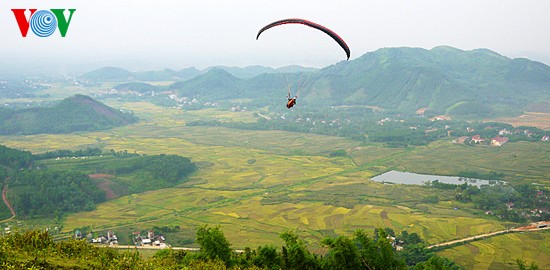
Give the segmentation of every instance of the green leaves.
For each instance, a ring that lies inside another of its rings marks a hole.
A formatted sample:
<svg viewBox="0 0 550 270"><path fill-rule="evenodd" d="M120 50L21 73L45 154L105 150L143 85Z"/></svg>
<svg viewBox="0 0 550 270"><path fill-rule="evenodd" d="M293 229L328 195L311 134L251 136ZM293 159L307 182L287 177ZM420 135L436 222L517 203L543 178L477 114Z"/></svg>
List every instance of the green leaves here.
<svg viewBox="0 0 550 270"><path fill-rule="evenodd" d="M220 260L229 266L232 251L230 247L230 244L225 237L219 226L214 228L204 225L198 229L196 242L200 245L200 252L202 256L208 260Z"/></svg>

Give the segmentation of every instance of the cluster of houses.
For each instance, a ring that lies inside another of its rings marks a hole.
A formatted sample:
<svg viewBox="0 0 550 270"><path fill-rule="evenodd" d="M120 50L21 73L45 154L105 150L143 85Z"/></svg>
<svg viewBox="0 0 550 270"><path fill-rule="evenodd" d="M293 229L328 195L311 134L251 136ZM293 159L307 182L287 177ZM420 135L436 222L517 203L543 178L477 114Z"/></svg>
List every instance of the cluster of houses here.
<svg viewBox="0 0 550 270"><path fill-rule="evenodd" d="M166 238L162 235L155 235L154 231L149 230L145 236L142 236L140 232L133 232L133 238L132 238L134 245L139 246L157 246L163 248L163 247L167 247L166 242L165 244Z"/></svg>
<svg viewBox="0 0 550 270"><path fill-rule="evenodd" d="M490 139L481 137L479 134L477 134L471 137L467 136L463 136L456 139L451 142L458 144L470 143L471 144L485 144L493 146L501 146L505 144L509 141L509 137L504 136L506 135L517 134L521 133L526 136L529 137L533 136L533 133L528 130L518 131L519 130L514 131L510 131L506 129L503 129L499 131L498 135ZM542 142L546 142L550 141L550 135L544 135L541 139ZM468 127L467 130L469 132L475 132L472 128Z"/></svg>
<svg viewBox="0 0 550 270"><path fill-rule="evenodd" d="M94 238L93 234L91 232L86 235L86 239L91 243L95 244L114 245L118 245L118 239L114 232L112 230L108 230L106 234L107 235L104 235L98 236ZM84 237L81 231L80 230L76 230L74 235L73 238L78 239L83 239Z"/></svg>
<svg viewBox="0 0 550 270"><path fill-rule="evenodd" d="M496 137L490 139L482 138L478 133L470 138L469 136L463 136L456 139L452 141L453 143L458 144L470 143L471 144L489 144L492 146L501 146L505 144L509 141L509 138L507 137L496 136Z"/></svg>
<svg viewBox="0 0 550 270"><path fill-rule="evenodd" d="M403 248L404 243L405 242L401 240L397 240L396 237L394 237L390 235L389 235L386 237L392 246L396 251L402 251L404 247Z"/></svg>
<svg viewBox="0 0 550 270"><path fill-rule="evenodd" d="M200 104L206 107L218 107L218 103L216 102L207 102L209 101L203 102L201 101L196 98L184 97L178 97L175 93L168 91L166 92L161 93L163 94L167 94L170 99L176 101L178 104L177 108L181 109L184 105L191 105Z"/></svg>
<svg viewBox="0 0 550 270"><path fill-rule="evenodd" d="M149 230L145 236L142 236L140 232L132 232L133 236L132 238L134 245L139 246L156 246L161 248L168 247L166 243L166 238L162 235L155 235L154 231ZM112 230L108 230L105 235L94 237L91 232L84 236L80 230L76 230L74 234L73 238L78 239L82 239L85 237L89 242L93 244L114 245L118 245L118 239L116 235Z"/></svg>
<svg viewBox="0 0 550 270"><path fill-rule="evenodd" d="M96 94L96 95L101 96L110 95L121 96L125 96L125 95L142 97L143 96L150 96L154 97L156 95L155 91L151 91L146 93L136 92L138 91L126 90L109 89L105 89L103 90L99 90Z"/></svg>
<svg viewBox="0 0 550 270"><path fill-rule="evenodd" d="M541 218L543 214L548 213L550 213L550 209L545 209L533 208L535 209L528 210L521 213L519 213L523 216L533 218ZM538 190L535 196L537 200L541 202L546 201L550 198L549 197L547 193L546 195L542 190ZM510 201L505 204L506 206L506 210L511 211L515 210L515 206L514 202ZM496 214L492 211L486 211L485 214L488 215L494 215Z"/></svg>

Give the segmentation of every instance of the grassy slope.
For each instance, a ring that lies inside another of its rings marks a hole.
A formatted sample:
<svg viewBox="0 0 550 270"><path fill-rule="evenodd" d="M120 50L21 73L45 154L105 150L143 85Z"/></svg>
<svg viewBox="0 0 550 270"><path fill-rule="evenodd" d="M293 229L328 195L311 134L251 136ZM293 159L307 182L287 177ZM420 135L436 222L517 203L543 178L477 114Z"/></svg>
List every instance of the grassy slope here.
<svg viewBox="0 0 550 270"><path fill-rule="evenodd" d="M510 225L462 210L469 206L451 204L448 199L452 194L438 193L441 202L435 205L423 204L422 198L433 195L433 191L411 186L385 186L368 180L369 177L391 168L420 172L451 174L468 168L506 171L507 176L517 176L522 179L528 167L530 172L527 178L547 182L549 170L543 161L548 157L549 146L529 143L508 144L500 148L456 146L444 141L411 150L388 149L375 145L360 146L355 142L335 137L275 131L248 131L203 127L185 127L185 120L200 118L198 112L187 113L153 106L146 103L128 103L126 108L132 108L145 122L108 131L76 134L19 136L5 136L0 139L7 146L36 152L96 145L109 149L151 154L176 154L191 157L193 161L207 165L193 175L190 183L174 188L126 196L102 204L94 211L70 215L65 222L63 230L68 231L77 227L92 225L95 230L114 229L119 235L156 226L179 226L183 229L179 238L192 238L196 227L205 223L221 225L229 241L237 248L262 244L282 245L278 234L290 228L295 229L313 249L319 246L319 239L336 234L349 234L357 228L363 228L370 232L377 227L390 227L397 231L404 229L418 233L431 244L475 234L503 229ZM506 246L518 245L517 239L511 237L506 243L496 242L488 244L498 253L508 252ZM218 113L225 120L250 118L250 113ZM326 154L337 149L347 149L353 159L347 157L329 158ZM522 258L527 261L535 260L537 254L529 253ZM541 242L533 241L528 244L535 250ZM499 256L496 262L507 263L504 256ZM509 158L515 153L516 159ZM453 210L457 205L461 210Z"/></svg>

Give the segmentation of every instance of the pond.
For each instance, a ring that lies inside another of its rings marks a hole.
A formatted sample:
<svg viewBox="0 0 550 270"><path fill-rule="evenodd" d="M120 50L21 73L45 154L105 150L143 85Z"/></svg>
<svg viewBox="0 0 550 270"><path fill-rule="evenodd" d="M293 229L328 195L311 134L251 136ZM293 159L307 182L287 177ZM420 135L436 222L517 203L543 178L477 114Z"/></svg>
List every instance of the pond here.
<svg viewBox="0 0 550 270"><path fill-rule="evenodd" d="M482 185L493 185L504 181L492 180L484 180L468 178L461 177L455 176L444 176L421 174L412 173L395 171L388 171L371 179L377 182L386 183L398 184L417 185L424 185L424 183L433 181L437 180L441 183L460 185L466 182L471 185L474 185L479 187Z"/></svg>

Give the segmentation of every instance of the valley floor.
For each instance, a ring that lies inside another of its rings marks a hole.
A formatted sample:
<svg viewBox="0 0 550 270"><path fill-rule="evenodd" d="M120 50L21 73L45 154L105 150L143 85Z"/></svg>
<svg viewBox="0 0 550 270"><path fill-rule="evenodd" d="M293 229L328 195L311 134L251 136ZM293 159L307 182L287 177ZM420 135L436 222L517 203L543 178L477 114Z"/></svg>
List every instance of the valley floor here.
<svg viewBox="0 0 550 270"><path fill-rule="evenodd" d="M101 204L93 211L70 214L63 222L63 231L69 233L78 228L89 227L96 231L114 230L128 239L134 231L147 230L155 226L179 226L178 241L193 242L196 228L204 224L220 225L233 248L239 249L267 244L279 247L283 244L278 234L293 229L305 240L312 251L323 252L320 242L325 236L350 235L359 228L371 233L377 228L391 228L397 232L405 230L418 233L428 244L435 244L505 230L519 225L490 217L468 205L454 202L452 193L438 192L436 203L427 202L426 198L434 195L434 191L421 186L389 185L373 182L370 178L388 170L394 170L449 175L472 168L483 172L502 171L515 176L511 181L528 181L550 186L550 171L544 162L550 154L550 146L531 143L510 143L500 148L475 148L439 141L426 146L411 148L387 148L380 144L362 144L344 138L278 131L247 131L215 127L185 127L186 120L196 117L180 110L163 108L145 103L121 103L123 109L132 109L143 121L137 124L106 131L55 135L3 136L1 142L10 147L38 152L57 149L76 149L88 146L99 146L103 149L143 154L173 154L189 157L201 168L190 177L190 181L175 187L117 197L111 193L113 199ZM497 236L444 250L439 253L470 269L495 269L494 265L511 265L518 257L528 262L535 261L542 267L550 265L550 253L547 246L548 232L544 231L533 237L519 233ZM490 264L480 261L479 267L468 262L484 253L480 245L492 250L496 257ZM250 117L249 113L237 112L223 116L229 118ZM329 153L344 149L347 155L331 157ZM529 252L518 252L514 247L524 245ZM474 245L479 251L467 252ZM192 243L185 247L197 247ZM513 153L517 158L509 159Z"/></svg>

